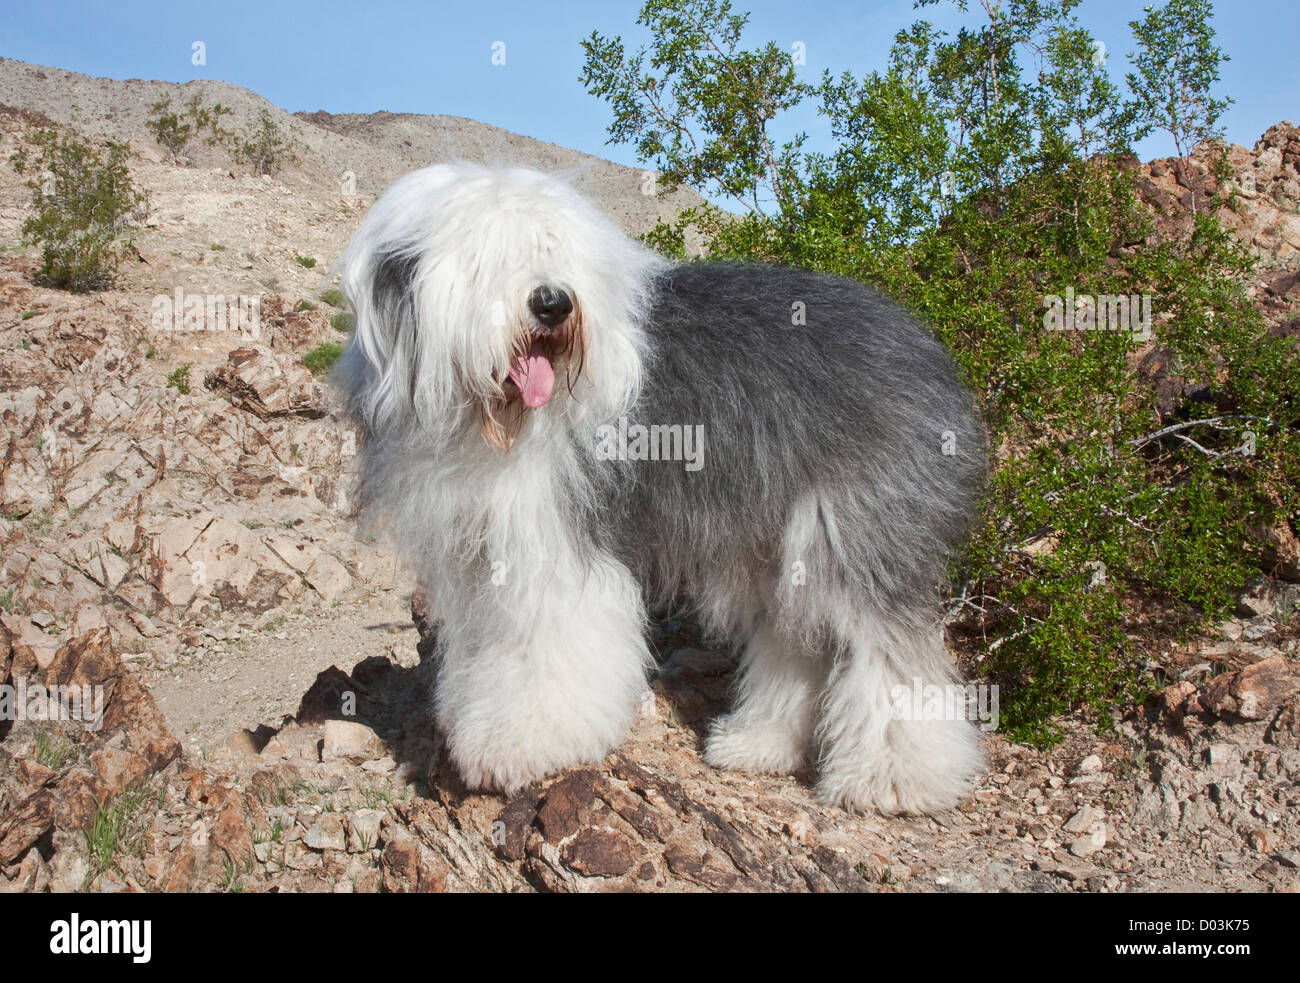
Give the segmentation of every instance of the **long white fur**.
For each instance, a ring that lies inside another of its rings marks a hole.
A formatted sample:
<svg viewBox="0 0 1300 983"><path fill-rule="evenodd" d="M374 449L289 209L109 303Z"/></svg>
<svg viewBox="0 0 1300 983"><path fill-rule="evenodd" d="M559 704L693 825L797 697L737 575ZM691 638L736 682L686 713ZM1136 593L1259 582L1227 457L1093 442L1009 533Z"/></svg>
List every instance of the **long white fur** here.
<svg viewBox="0 0 1300 983"><path fill-rule="evenodd" d="M371 209L340 262L343 286L356 312L356 330L335 374L351 409L366 431L359 484L369 515L391 528L420 574L438 629L436 712L450 755L468 784L513 792L568 765L596 760L623 741L651 666L644 635L646 617L640 587L619 560L573 542L574 523L595 492L584 483L573 436L619 416L634 404L640 384L651 281L664 262L632 241L565 181L533 171L454 164L427 168L399 179ZM973 729L963 722L903 722L889 718L889 686L951 676L936 630L872 620L853 597L822 599L819 608L839 611L839 635L853 642L835 661L820 656L787 585L768 584L764 596L722 581L698 600L706 619L747 638L735 709L713 727L705 757L716 766L785 773L817 758L820 799L831 804L888 811L929 811L953 804L980 757ZM528 414L509 454L488 445L479 435L475 407L497 389L528 313L525 299L541 283L560 285L579 301L586 330L585 368L573 387ZM397 257L414 263L414 304L404 325L374 303L383 264ZM785 558L797 559L814 536L835 537L834 515L812 495L792 515L782 544ZM794 613L787 625L770 624L770 609Z"/></svg>

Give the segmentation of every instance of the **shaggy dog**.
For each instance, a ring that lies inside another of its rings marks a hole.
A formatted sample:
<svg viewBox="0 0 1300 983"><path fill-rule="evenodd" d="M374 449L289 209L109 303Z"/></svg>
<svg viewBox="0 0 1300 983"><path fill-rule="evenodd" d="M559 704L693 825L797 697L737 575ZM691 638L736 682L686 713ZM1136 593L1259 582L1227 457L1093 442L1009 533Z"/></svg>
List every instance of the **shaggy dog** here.
<svg viewBox="0 0 1300 983"><path fill-rule="evenodd" d="M435 710L448 753L469 786L513 792L566 766L599 760L626 736L653 665L646 643L647 603L687 597L706 631L742 649L733 710L712 724L703 756L714 767L779 774L815 765L819 800L851 810L930 812L954 805L980 761L978 734L966 719L917 719L899 711L898 688L955 682L938 624L935 587L971 516L984 468L984 437L944 349L907 314L858 282L780 267L720 263L671 265L634 242L564 180L531 170L455 164L424 168L397 181L370 210L338 265L357 323L334 376L360 432L358 505L393 531L417 572L437 622Z"/></svg>

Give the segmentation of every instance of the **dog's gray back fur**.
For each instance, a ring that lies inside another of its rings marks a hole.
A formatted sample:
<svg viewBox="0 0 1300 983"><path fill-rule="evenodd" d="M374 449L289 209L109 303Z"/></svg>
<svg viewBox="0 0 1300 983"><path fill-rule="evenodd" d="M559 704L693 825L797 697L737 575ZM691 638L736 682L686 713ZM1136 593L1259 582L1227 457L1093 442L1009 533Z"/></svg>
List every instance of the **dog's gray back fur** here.
<svg viewBox="0 0 1300 983"><path fill-rule="evenodd" d="M613 550L659 598L683 595L731 598L705 616L720 631L744 631L746 598L766 589L776 617L805 631L828 631L841 603L890 612L900 620L934 618L934 589L947 554L966 532L985 469L985 437L945 350L914 318L856 281L782 267L715 263L679 266L660 275L647 327L649 347L641 396L628 420L645 425L704 425L704 467L688 472L679 461L597 462L592 465L607 513L597 520ZM804 600L780 585L796 562L803 564ZM791 323L801 302L805 323Z"/></svg>

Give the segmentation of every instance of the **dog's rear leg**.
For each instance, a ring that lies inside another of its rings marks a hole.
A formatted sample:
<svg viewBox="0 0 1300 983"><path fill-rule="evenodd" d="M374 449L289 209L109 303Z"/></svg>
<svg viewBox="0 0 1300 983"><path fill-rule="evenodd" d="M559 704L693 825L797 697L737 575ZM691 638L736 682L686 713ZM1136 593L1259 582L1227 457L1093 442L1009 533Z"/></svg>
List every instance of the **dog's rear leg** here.
<svg viewBox="0 0 1300 983"><path fill-rule="evenodd" d="M910 624L881 615L873 620L859 619L838 648L822 699L816 731L819 748L817 795L821 802L854 811L877 810L884 813L933 813L958 803L981 762L979 731L961 714L944 713L945 719L921 719L910 699L916 685L947 687L955 684L955 675L947 657L938 627Z"/></svg>
<svg viewBox="0 0 1300 983"><path fill-rule="evenodd" d="M744 650L739 670L734 710L713 722L706 744L705 761L713 767L751 772L788 774L799 769L810 759L817 699L825 678L825 663L814 653L797 652L770 627L767 617L762 615Z"/></svg>

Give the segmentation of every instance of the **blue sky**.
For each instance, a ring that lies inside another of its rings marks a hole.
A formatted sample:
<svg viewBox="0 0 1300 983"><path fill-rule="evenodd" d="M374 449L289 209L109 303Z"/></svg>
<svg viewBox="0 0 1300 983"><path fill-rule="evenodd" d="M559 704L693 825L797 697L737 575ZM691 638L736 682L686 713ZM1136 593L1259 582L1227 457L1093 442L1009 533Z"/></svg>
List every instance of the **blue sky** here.
<svg viewBox="0 0 1300 983"><path fill-rule="evenodd" d="M337 2L176 4L175 0L118 0L104 3L47 1L11 4L0 25L0 55L97 76L185 81L213 77L251 89L290 111L324 109L334 112L403 111L464 116L629 164L636 163L628 148L605 146L608 107L586 94L577 80L583 59L578 41L594 30L635 40L638 3L613 0L560 0L556 2ZM1295 0L1243 0L1218 4L1214 22L1220 45L1231 58L1224 69L1222 90L1236 99L1224 121L1228 140L1249 145L1274 121L1300 118L1300 4ZM922 15L945 27L961 21L947 5L915 12L910 0L807 0L735 0L735 8L752 12L748 39L806 45L806 77L814 81L825 68L860 73L883 65L894 33ZM1110 51L1109 66L1121 80L1132 38L1126 23L1141 14L1140 2L1084 0L1079 16ZM1173 152L1168 138L1152 137L1139 150L1145 158ZM809 130L814 148L826 146L816 116L811 114L794 121ZM206 66L191 65L191 44L198 39L206 44ZM505 42L505 65L492 65L493 43Z"/></svg>

